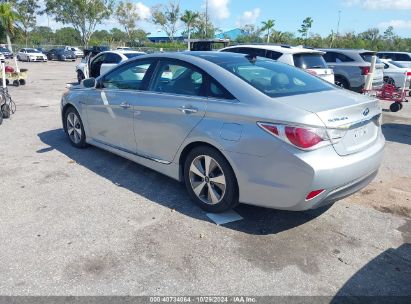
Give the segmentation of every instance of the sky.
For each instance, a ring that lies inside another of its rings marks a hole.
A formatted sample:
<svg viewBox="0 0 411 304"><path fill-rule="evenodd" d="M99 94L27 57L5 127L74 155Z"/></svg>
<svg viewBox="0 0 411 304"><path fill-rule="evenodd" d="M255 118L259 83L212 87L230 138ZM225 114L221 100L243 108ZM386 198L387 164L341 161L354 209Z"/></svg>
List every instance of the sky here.
<svg viewBox="0 0 411 304"><path fill-rule="evenodd" d="M325 35L330 34L331 30L337 31L339 11L341 15L339 33L352 32L358 33L373 27L377 27L383 32L388 26L392 25L396 34L404 37L411 38L411 0L270 0L208 0L209 13L214 24L220 29L224 31L240 27L245 24L252 24L261 25L261 22L270 19L274 19L276 24L275 30L297 32L306 17L312 17L314 22L310 32ZM168 0L131 0L135 5L142 18L148 19L150 15L150 7L160 3L167 4ZM179 0L182 10L187 9L201 11L205 10L205 0ZM38 25L49 25L54 29L62 26L44 16L38 16ZM141 21L137 25L147 32L155 33L159 32L159 28L147 22ZM113 27L120 27L113 18L98 26L98 29L109 29Z"/></svg>

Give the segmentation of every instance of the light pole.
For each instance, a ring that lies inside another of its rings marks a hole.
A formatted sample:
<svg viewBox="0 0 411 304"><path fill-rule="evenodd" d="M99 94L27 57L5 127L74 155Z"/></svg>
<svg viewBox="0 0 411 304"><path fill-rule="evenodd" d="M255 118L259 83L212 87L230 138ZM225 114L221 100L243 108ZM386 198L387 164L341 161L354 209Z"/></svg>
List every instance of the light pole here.
<svg viewBox="0 0 411 304"><path fill-rule="evenodd" d="M338 16L337 31L337 37L339 35L339 31L341 16L341 10L338 11Z"/></svg>

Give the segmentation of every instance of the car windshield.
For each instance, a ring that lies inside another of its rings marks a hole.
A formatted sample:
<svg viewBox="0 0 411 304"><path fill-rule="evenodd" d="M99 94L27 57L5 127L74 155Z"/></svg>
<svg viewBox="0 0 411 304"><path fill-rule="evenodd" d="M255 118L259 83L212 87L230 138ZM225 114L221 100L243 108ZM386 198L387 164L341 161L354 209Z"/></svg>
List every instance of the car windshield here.
<svg viewBox="0 0 411 304"><path fill-rule="evenodd" d="M220 63L219 65L248 83L265 94L271 97L279 97L303 94L331 90L335 89L334 86L316 77L296 68L269 60L264 60L259 57L255 60L251 59L249 60L245 57L235 57L231 61Z"/></svg>
<svg viewBox="0 0 411 304"><path fill-rule="evenodd" d="M326 63L324 59L321 54L317 53L302 53L300 54L295 54L293 55L294 61L294 65L299 68L306 69L313 69L317 68L326 69L327 67Z"/></svg>
<svg viewBox="0 0 411 304"><path fill-rule="evenodd" d="M144 54L138 53L124 53L122 54L128 58L128 59L136 57L143 55Z"/></svg>
<svg viewBox="0 0 411 304"><path fill-rule="evenodd" d="M36 49L26 49L26 52L29 53L38 53L40 52Z"/></svg>
<svg viewBox="0 0 411 304"><path fill-rule="evenodd" d="M0 48L0 52L11 52L6 48Z"/></svg>
<svg viewBox="0 0 411 304"><path fill-rule="evenodd" d="M372 56L376 56L376 54L374 53L361 53L360 55L364 61L371 63ZM377 58L376 63L382 63L378 57Z"/></svg>

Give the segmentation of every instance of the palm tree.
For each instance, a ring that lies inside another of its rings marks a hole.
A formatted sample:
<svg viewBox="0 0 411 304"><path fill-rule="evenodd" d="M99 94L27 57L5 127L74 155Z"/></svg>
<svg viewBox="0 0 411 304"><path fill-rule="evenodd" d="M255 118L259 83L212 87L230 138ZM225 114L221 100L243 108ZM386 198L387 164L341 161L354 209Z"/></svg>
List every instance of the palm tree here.
<svg viewBox="0 0 411 304"><path fill-rule="evenodd" d="M199 15L198 13L190 10L185 10L185 11L182 17L180 18L182 22L183 22L186 24L188 35L188 39L192 38L191 37L191 29L193 25L196 21L198 19ZM188 48L190 48L190 43L188 43Z"/></svg>
<svg viewBox="0 0 411 304"><path fill-rule="evenodd" d="M270 36L271 32L275 25L275 20L271 19L268 20L263 22L262 23L263 27L262 28L263 31L267 30L267 44L270 43Z"/></svg>
<svg viewBox="0 0 411 304"><path fill-rule="evenodd" d="M13 8L11 4L7 2L2 2L4 3L0 3L0 22L5 30L8 47L11 53L12 52L13 52L11 43L10 36L14 31L14 24L16 20L18 17L17 13L13 10ZM20 72L17 62L15 55L14 58L17 72Z"/></svg>

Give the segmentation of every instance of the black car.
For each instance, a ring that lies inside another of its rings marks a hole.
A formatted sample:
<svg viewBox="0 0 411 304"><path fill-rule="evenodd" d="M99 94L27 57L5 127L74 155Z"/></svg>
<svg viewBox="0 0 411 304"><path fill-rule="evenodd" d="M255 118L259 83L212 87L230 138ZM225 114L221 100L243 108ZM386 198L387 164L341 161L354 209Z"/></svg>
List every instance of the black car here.
<svg viewBox="0 0 411 304"><path fill-rule="evenodd" d="M35 49L39 50L38 51L44 54L47 54L47 52L45 48L40 47Z"/></svg>
<svg viewBox="0 0 411 304"><path fill-rule="evenodd" d="M110 49L110 47L106 46L94 46L90 49L85 49L84 52L84 57L87 57L90 53L92 58L93 57L102 52L109 51Z"/></svg>
<svg viewBox="0 0 411 304"><path fill-rule="evenodd" d="M13 59L14 57L12 52L6 48L4 47L0 47L0 53L2 53L4 55L5 59Z"/></svg>
<svg viewBox="0 0 411 304"><path fill-rule="evenodd" d="M53 49L46 53L48 60L71 61L75 61L76 60L76 56L74 52L63 49Z"/></svg>

